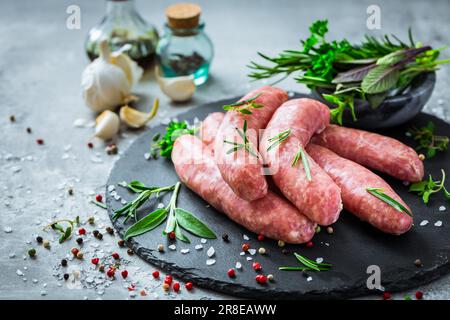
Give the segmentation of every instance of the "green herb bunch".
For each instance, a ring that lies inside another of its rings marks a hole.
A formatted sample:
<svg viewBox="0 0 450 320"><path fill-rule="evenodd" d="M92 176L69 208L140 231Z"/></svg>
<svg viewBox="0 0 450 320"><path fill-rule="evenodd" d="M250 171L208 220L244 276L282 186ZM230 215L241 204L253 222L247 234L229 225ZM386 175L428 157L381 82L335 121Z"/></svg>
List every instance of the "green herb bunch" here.
<svg viewBox="0 0 450 320"><path fill-rule="evenodd" d="M358 120L354 108L354 99L360 99L367 100L373 109L378 107L387 96L401 93L406 90L414 78L420 74L437 70L438 65L450 62L450 59L437 61L441 49L435 49L415 42L409 29L409 43L403 42L394 35L390 37L386 35L380 39L366 35L361 44L352 44L346 39L339 41L328 41L324 38L328 31L328 20L318 20L311 25L309 29L311 34L306 40L301 41L303 48L299 50L285 50L273 58L259 52L259 56L271 64L265 65L252 61L249 66L253 71L248 75L256 80L282 75L280 81L295 73L296 81L320 92L326 100L335 105L331 112L332 120L337 123L342 124L344 111L348 109L351 113L354 121Z"/></svg>
<svg viewBox="0 0 450 320"><path fill-rule="evenodd" d="M417 151L426 151L427 158L431 158L435 156L437 151L444 151L448 149L449 141L449 137L447 136L435 135L435 126L433 122L429 121L426 126L420 128L414 127L410 128L408 132L411 136L418 144L416 148Z"/></svg>

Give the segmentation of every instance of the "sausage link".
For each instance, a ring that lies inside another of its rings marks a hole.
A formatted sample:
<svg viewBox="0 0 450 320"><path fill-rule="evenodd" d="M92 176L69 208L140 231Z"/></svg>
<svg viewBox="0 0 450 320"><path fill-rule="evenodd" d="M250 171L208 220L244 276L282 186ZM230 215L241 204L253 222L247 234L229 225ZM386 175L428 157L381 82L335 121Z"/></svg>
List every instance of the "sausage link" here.
<svg viewBox="0 0 450 320"><path fill-rule="evenodd" d="M309 154L332 178L340 188L343 202L345 208L356 216L382 231L388 233L398 235L405 233L411 228L413 221L412 217L403 212L401 212L367 192L367 188L381 188L389 196L399 202L411 211L407 205L383 179L364 167L350 160L341 157L329 150L313 143L309 143L306 149Z"/></svg>
<svg viewBox="0 0 450 320"><path fill-rule="evenodd" d="M342 127L335 125L330 125L320 134L313 138L313 142L329 149L342 157L349 159L362 165L388 174L400 180L414 182L421 181L424 175L424 166L418 155L414 150L395 139L366 131Z"/></svg>

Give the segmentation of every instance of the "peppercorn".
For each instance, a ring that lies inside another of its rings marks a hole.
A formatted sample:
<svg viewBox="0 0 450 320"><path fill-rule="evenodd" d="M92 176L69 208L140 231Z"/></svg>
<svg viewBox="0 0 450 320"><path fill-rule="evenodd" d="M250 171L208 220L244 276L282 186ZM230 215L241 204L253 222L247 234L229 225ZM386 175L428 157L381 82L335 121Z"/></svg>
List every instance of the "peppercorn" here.
<svg viewBox="0 0 450 320"><path fill-rule="evenodd" d="M79 253L79 249L75 248L72 248L71 251L74 256L75 256Z"/></svg>
<svg viewBox="0 0 450 320"><path fill-rule="evenodd" d="M155 278L159 278L159 274L160 276L159 271L155 270L154 272L153 270L152 276Z"/></svg>
<svg viewBox="0 0 450 320"><path fill-rule="evenodd" d="M157 249L159 252L164 252L164 248L163 244L158 244Z"/></svg>
<svg viewBox="0 0 450 320"><path fill-rule="evenodd" d="M259 242L260 241L263 241L264 239L264 235L260 234L259 234L257 238Z"/></svg>
<svg viewBox="0 0 450 320"><path fill-rule="evenodd" d="M128 249L127 252L128 255L134 255L134 253L132 249Z"/></svg>
<svg viewBox="0 0 450 320"><path fill-rule="evenodd" d="M84 244L83 243L83 239L80 237L76 239L76 242L80 245Z"/></svg>
<svg viewBox="0 0 450 320"><path fill-rule="evenodd" d="M92 149L94 146L92 142L88 142L87 147L88 145L88 148Z"/></svg>
<svg viewBox="0 0 450 320"><path fill-rule="evenodd" d="M99 262L99 258L97 257L93 258L92 257L91 262L92 264L97 265Z"/></svg>
<svg viewBox="0 0 450 320"><path fill-rule="evenodd" d="M291 253L290 252L289 250L284 248L283 250L282 248L282 252L281 250L282 254L288 255L287 254Z"/></svg>
<svg viewBox="0 0 450 320"><path fill-rule="evenodd" d="M267 280L271 282L275 281L274 280L274 278L273 274L269 274L268 276L267 274Z"/></svg>
<svg viewBox="0 0 450 320"><path fill-rule="evenodd" d="M125 246L125 241L121 239L121 240L118 241L118 246L123 247Z"/></svg>
<svg viewBox="0 0 450 320"><path fill-rule="evenodd" d="M227 273L230 278L234 278L235 276L235 270L232 268L230 268L227 272Z"/></svg>
<svg viewBox="0 0 450 320"><path fill-rule="evenodd" d="M68 194L71 195L75 194L74 193L73 189L71 188L68 189Z"/></svg>
<svg viewBox="0 0 450 320"><path fill-rule="evenodd" d="M417 300L421 300L423 297L423 292L419 291L418 290L415 294L415 296Z"/></svg>
<svg viewBox="0 0 450 320"><path fill-rule="evenodd" d="M91 217L89 217L87 221L88 221L88 223L92 225L93 223L94 225L95 219L92 215Z"/></svg>
<svg viewBox="0 0 450 320"><path fill-rule="evenodd" d="M222 236L223 241L228 242L229 242L229 237L227 233L223 233Z"/></svg>
<svg viewBox="0 0 450 320"><path fill-rule="evenodd" d="M260 263L259 262L255 262L252 264L252 268L256 271L258 271L262 269L262 267Z"/></svg>
<svg viewBox="0 0 450 320"><path fill-rule="evenodd" d="M81 235L85 235L86 234L86 230L84 228L80 228L78 231L78 234Z"/></svg>
<svg viewBox="0 0 450 320"><path fill-rule="evenodd" d="M259 284L265 284L267 281L267 277L261 274L260 274L256 276L255 279Z"/></svg>
<svg viewBox="0 0 450 320"><path fill-rule="evenodd" d="M168 291L170 287L170 285L166 283L165 282L162 286L162 287L164 291Z"/></svg>
<svg viewBox="0 0 450 320"><path fill-rule="evenodd" d="M322 228L318 225L317 224L315 231L315 233L320 233L321 229Z"/></svg>
<svg viewBox="0 0 450 320"><path fill-rule="evenodd" d="M44 140L42 139L37 139L36 142L38 145L43 145L44 144Z"/></svg>
<svg viewBox="0 0 450 320"><path fill-rule="evenodd" d="M180 283L177 282L173 284L173 289L175 292L179 292L180 288Z"/></svg>
<svg viewBox="0 0 450 320"><path fill-rule="evenodd" d="M333 234L334 233L334 229L330 226L328 226L327 229L326 228L328 234Z"/></svg>
<svg viewBox="0 0 450 320"><path fill-rule="evenodd" d="M15 122L16 120L15 116L14 115L10 115L10 118L9 118L11 122Z"/></svg>
<svg viewBox="0 0 450 320"><path fill-rule="evenodd" d="M109 155L114 155L118 153L118 148L116 144L110 144L112 145L108 145L105 149L106 153Z"/></svg>
<svg viewBox="0 0 450 320"><path fill-rule="evenodd" d="M69 274L65 273L63 276L64 280L66 280L66 282L69 278Z"/></svg>
<svg viewBox="0 0 450 320"><path fill-rule="evenodd" d="M34 248L30 248L28 251L28 255L32 258L36 256L36 250Z"/></svg>
<svg viewBox="0 0 450 320"><path fill-rule="evenodd" d="M423 265L420 259L416 259L414 263L416 267L422 267Z"/></svg>
<svg viewBox="0 0 450 320"><path fill-rule="evenodd" d="M121 273L121 274L124 279L128 277L128 271L127 270L123 270Z"/></svg>
<svg viewBox="0 0 450 320"><path fill-rule="evenodd" d="M314 245L312 241L310 241L306 243L306 247L308 248L312 248Z"/></svg>
<svg viewBox="0 0 450 320"><path fill-rule="evenodd" d="M262 255L266 254L266 249L263 247L262 247L258 249L258 253Z"/></svg>
<svg viewBox="0 0 450 320"><path fill-rule="evenodd" d="M421 161L425 160L425 155L423 154L419 154L418 157Z"/></svg>
<svg viewBox="0 0 450 320"><path fill-rule="evenodd" d="M173 240L174 238L175 240L176 235L174 231L168 233L168 237Z"/></svg>
<svg viewBox="0 0 450 320"><path fill-rule="evenodd" d="M102 195L98 194L97 194L95 198L96 201L101 202L102 202L102 198L103 200Z"/></svg>
<svg viewBox="0 0 450 320"><path fill-rule="evenodd" d="M49 240L43 240L43 247L47 249L51 248L50 247L50 243Z"/></svg>
<svg viewBox="0 0 450 320"><path fill-rule="evenodd" d="M37 243L41 244L43 242L43 238L41 236L37 236L36 239Z"/></svg>
<svg viewBox="0 0 450 320"><path fill-rule="evenodd" d="M386 291L385 293L384 291L382 298L384 299L382 300L387 300L391 299L391 293Z"/></svg>
<svg viewBox="0 0 450 320"><path fill-rule="evenodd" d="M114 235L114 229L110 227L107 227L106 230L107 233L111 235Z"/></svg>
<svg viewBox="0 0 450 320"><path fill-rule="evenodd" d="M100 265L99 267L99 271L102 272L104 272L105 266L104 265Z"/></svg>
<svg viewBox="0 0 450 320"><path fill-rule="evenodd" d="M186 289L189 291L191 291L193 288L193 283L191 282L187 282L185 285Z"/></svg>
<svg viewBox="0 0 450 320"><path fill-rule="evenodd" d="M66 267L67 265L67 260L66 259L62 259L61 261L61 265L62 267Z"/></svg>
<svg viewBox="0 0 450 320"><path fill-rule="evenodd" d="M102 240L103 238L103 234L99 232L96 237L98 240Z"/></svg>
<svg viewBox="0 0 450 320"><path fill-rule="evenodd" d="M170 285L172 283L173 279L174 278L170 275L166 275L164 282L165 283L169 284Z"/></svg>
<svg viewBox="0 0 450 320"><path fill-rule="evenodd" d="M117 252L113 252L112 255L113 258L117 260L120 258L119 254Z"/></svg>
<svg viewBox="0 0 450 320"><path fill-rule="evenodd" d="M249 244L245 243L242 245L242 250L243 252L247 252L249 250L250 246Z"/></svg>
<svg viewBox="0 0 450 320"><path fill-rule="evenodd" d="M110 268L107 272L107 276L110 277L114 277L115 273L115 269L114 268Z"/></svg>
<svg viewBox="0 0 450 320"><path fill-rule="evenodd" d="M31 134L32 133L32 129L29 127L26 128L27 133Z"/></svg>
<svg viewBox="0 0 450 320"><path fill-rule="evenodd" d="M284 247L285 246L285 242L282 240L278 240L278 246L280 247Z"/></svg>
<svg viewBox="0 0 450 320"><path fill-rule="evenodd" d="M77 259L83 259L84 255L80 250L76 255Z"/></svg>

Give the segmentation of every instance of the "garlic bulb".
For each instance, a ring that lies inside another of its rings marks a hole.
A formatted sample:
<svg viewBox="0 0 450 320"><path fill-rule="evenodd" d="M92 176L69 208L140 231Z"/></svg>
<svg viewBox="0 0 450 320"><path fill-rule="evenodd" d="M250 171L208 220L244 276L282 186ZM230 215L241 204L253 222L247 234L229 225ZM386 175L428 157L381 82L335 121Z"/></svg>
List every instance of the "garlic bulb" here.
<svg viewBox="0 0 450 320"><path fill-rule="evenodd" d="M85 102L93 111L100 112L108 109L111 110L119 105L123 104L124 100L131 94L131 90L133 86L139 79L142 75L143 71L137 64L126 55L120 52L111 54L106 39L100 43L100 56L87 66L83 72L81 85Z"/></svg>
<svg viewBox="0 0 450 320"><path fill-rule="evenodd" d="M159 103L159 99L156 99L150 112L151 113L145 113L132 108L127 105L122 107L120 110L120 119L126 124L130 127L135 128L140 128L142 127L155 116L158 110Z"/></svg>
<svg viewBox="0 0 450 320"><path fill-rule="evenodd" d="M119 116L115 113L109 110L105 110L96 118L95 135L97 137L104 140L108 140L114 137L118 132L120 128L120 121Z"/></svg>
<svg viewBox="0 0 450 320"><path fill-rule="evenodd" d="M195 91L196 87L194 81L194 77L191 75L187 76L173 77L170 78L162 77L158 66L155 70L155 75L159 85L163 93L167 95L171 100L177 102L181 102L189 100L193 95Z"/></svg>

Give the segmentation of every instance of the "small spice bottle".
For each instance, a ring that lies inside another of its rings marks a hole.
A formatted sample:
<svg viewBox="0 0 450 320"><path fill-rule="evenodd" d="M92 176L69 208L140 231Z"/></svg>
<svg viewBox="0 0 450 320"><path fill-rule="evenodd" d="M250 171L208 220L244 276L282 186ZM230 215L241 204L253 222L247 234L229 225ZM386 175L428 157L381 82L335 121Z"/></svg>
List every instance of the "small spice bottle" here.
<svg viewBox="0 0 450 320"><path fill-rule="evenodd" d="M213 56L213 46L211 40L204 31L205 23L200 21L201 9L198 5L187 3L179 3L168 7L166 10L167 21L164 34L160 40L157 47L157 55L159 64L162 72L165 77L174 77L192 75L197 86L206 82L209 74L209 69Z"/></svg>

